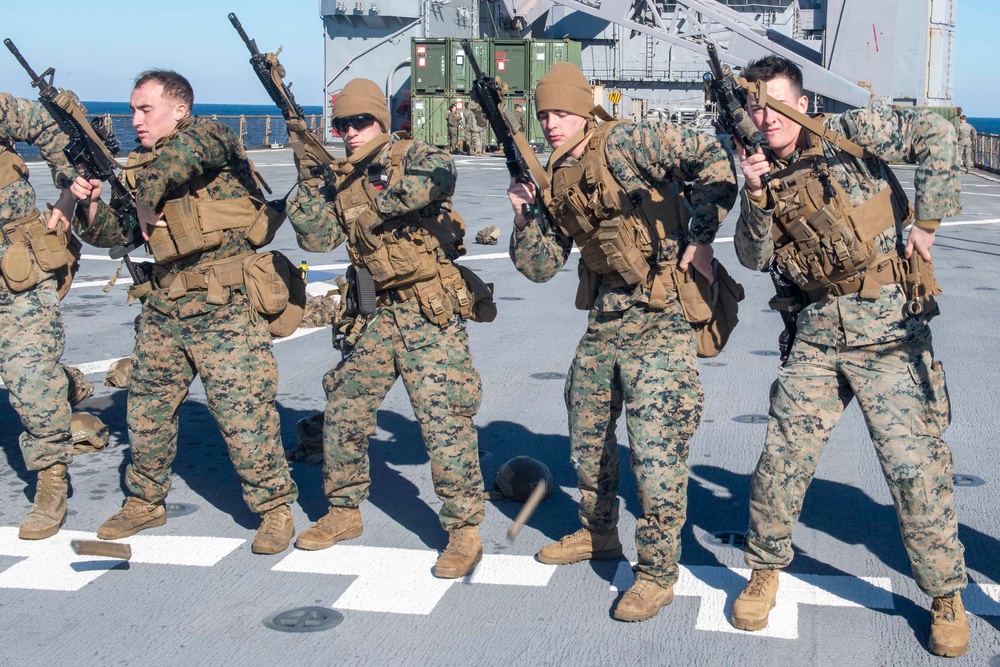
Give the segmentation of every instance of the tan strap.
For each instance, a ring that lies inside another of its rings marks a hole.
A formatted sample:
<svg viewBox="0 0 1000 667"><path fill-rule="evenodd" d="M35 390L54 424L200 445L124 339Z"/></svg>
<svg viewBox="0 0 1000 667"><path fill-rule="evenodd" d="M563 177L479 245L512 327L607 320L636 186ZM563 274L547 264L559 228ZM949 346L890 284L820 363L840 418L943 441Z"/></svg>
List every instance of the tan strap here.
<svg viewBox="0 0 1000 667"><path fill-rule="evenodd" d="M40 212L37 208L31 210L28 215L8 222L2 225L4 235L11 243L18 242L30 244L29 238L25 231L24 227L42 218Z"/></svg>
<svg viewBox="0 0 1000 667"><path fill-rule="evenodd" d="M81 129L85 132L92 143L104 156L108 160L122 169L126 168L108 151L103 141L97 134L86 117L86 110L80 103L78 97L70 90L63 89L59 91L53 99L54 103L72 116Z"/></svg>
<svg viewBox="0 0 1000 667"><path fill-rule="evenodd" d="M251 251L211 262L207 262L186 270L165 275L157 280L157 288L168 289L168 299L176 300L193 291L207 291L207 302L218 306L226 302L225 287L242 287L244 283L243 260L256 253Z"/></svg>
<svg viewBox="0 0 1000 667"><path fill-rule="evenodd" d="M26 165L17 153L7 150L0 150L0 189L4 188L28 176L28 170Z"/></svg>

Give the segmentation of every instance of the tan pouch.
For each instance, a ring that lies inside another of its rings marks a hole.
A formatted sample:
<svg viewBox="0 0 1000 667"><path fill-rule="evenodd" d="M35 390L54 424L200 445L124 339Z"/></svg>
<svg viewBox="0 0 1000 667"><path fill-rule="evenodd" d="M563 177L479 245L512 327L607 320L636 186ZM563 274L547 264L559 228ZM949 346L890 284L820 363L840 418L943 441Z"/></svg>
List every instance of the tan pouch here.
<svg viewBox="0 0 1000 667"><path fill-rule="evenodd" d="M276 202L263 202L257 212L253 221L247 230L246 237L252 246L259 248L270 244L273 240L276 233L286 218L284 202L280 200ZM280 209L275 207L275 203L281 204Z"/></svg>
<svg viewBox="0 0 1000 667"><path fill-rule="evenodd" d="M738 303L743 300L745 294L743 286L735 281L724 267L717 259L713 259L714 281L710 287L710 318L705 324L695 327L698 357L707 358L715 357L721 352L738 322ZM707 284L707 280L699 274L700 281Z"/></svg>
<svg viewBox="0 0 1000 667"><path fill-rule="evenodd" d="M197 199L193 201L200 225L202 231L207 235L217 231L232 229L249 228L257 218L259 210L256 204L247 196L216 200L208 199Z"/></svg>
<svg viewBox="0 0 1000 667"><path fill-rule="evenodd" d="M163 216L167 223L167 227L154 227L150 235L149 244L157 264L164 264L216 247L221 244L223 236L221 229L206 233L202 228L198 213L190 195L167 201L163 207Z"/></svg>
<svg viewBox="0 0 1000 667"><path fill-rule="evenodd" d="M595 304L599 291L601 283L601 276L597 272L593 271L586 266L585 262L581 259L578 265L578 273L579 281L578 288L575 300L575 305L577 309L587 311L591 310Z"/></svg>
<svg viewBox="0 0 1000 667"><path fill-rule="evenodd" d="M271 252L276 258L276 264L285 263L289 277L287 289L288 293L287 305L280 313L273 315L267 315L269 332L274 337L278 338L288 336L295 332L300 325L304 316L307 297L305 277L301 269L293 264L282 254L278 252Z"/></svg>
<svg viewBox="0 0 1000 667"><path fill-rule="evenodd" d="M82 252L82 243L76 236L70 233L68 242L65 250L67 257L67 262L66 266L56 272L57 284L57 291L60 301L68 294L76 274L79 269Z"/></svg>
<svg viewBox="0 0 1000 667"><path fill-rule="evenodd" d="M41 270L48 272L54 272L66 266L69 260L66 250L67 246L67 238L66 233L60 225L52 230L48 229L44 220L40 217L19 226L29 243L36 262Z"/></svg>
<svg viewBox="0 0 1000 667"><path fill-rule="evenodd" d="M422 312L429 321L441 327L447 326L451 321L456 310L453 300L440 279L436 278L413 286Z"/></svg>
<svg viewBox="0 0 1000 667"><path fill-rule="evenodd" d="M22 242L12 242L7 248L5 253L0 261L0 272L9 290L13 293L18 293L26 291L38 285L38 276L32 261L32 255L28 245Z"/></svg>
<svg viewBox="0 0 1000 667"><path fill-rule="evenodd" d="M675 288L685 319L694 326L708 323L712 316L712 287L704 276L695 270L693 266L689 266L687 272L675 267L672 273Z"/></svg>
<svg viewBox="0 0 1000 667"><path fill-rule="evenodd" d="M290 263L279 253L264 252L252 255L243 261L244 282L249 300L257 312L266 315L277 315L287 307L289 301Z"/></svg>
<svg viewBox="0 0 1000 667"><path fill-rule="evenodd" d="M497 315L497 306L494 299L494 288L493 283L486 283L471 269L462 265L457 265L466 286L472 295L473 304L470 319L476 322L493 322Z"/></svg>

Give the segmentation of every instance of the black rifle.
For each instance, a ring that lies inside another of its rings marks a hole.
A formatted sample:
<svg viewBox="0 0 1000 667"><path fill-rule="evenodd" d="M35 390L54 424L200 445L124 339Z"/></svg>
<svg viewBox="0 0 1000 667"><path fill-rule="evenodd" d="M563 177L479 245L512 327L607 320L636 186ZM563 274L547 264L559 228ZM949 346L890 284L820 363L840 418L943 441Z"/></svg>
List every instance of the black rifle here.
<svg viewBox="0 0 1000 667"><path fill-rule="evenodd" d="M496 81L483 73L474 55L470 40L464 38L461 43L467 58L473 69L475 76L471 89L471 97L479 103L503 151L509 173L519 183L533 183L536 187L536 198L534 207L524 203L521 214L530 222L542 207L539 200L540 194L538 186L531 177L528 166L516 145L508 124L501 110L503 99Z"/></svg>
<svg viewBox="0 0 1000 667"><path fill-rule="evenodd" d="M748 100L748 93L736 82L730 67L720 62L714 43L708 42L707 49L712 72L704 74L704 81L711 97L716 102L718 114L716 124L717 133L730 135L734 141L739 141L748 153L762 151L770 158L770 150L766 139L752 121L746 111ZM767 182L766 174L762 181Z"/></svg>
<svg viewBox="0 0 1000 667"><path fill-rule="evenodd" d="M775 288L775 300L783 302L782 307L776 308L780 314L785 329L779 334L778 345L782 365L787 361L797 332L797 315L805 305L805 294L797 283L784 274L777 263L777 255L772 255L768 267L768 272Z"/></svg>
<svg viewBox="0 0 1000 667"><path fill-rule="evenodd" d="M304 118L304 112L301 106L297 104L291 90L291 84L286 85L282 80L284 74L284 70L277 61L277 53L273 54L272 58L267 57L272 54L262 54L257 47L255 40L249 38L242 26L235 13L229 13L228 17L251 53L250 61L258 78L274 103L280 110L285 120ZM278 68L276 78L272 70L276 67Z"/></svg>
<svg viewBox="0 0 1000 667"><path fill-rule="evenodd" d="M79 175L86 179L96 179L109 183L111 190L110 205L123 228L126 243L111 247L108 255L114 259L123 258L133 282L138 285L149 280L148 271L142 266L136 266L128 256L130 252L145 244L139 224L134 197L118 178L116 172L117 165L112 158L120 152L120 143L110 125L98 117L89 123L91 133L86 129L86 111L72 91L57 89L53 84L54 68L48 68L41 75L37 75L10 39L5 39L4 43L30 77L32 87L39 88L39 101L56 121L61 131L70 139L64 152ZM80 204L90 205L89 201Z"/></svg>

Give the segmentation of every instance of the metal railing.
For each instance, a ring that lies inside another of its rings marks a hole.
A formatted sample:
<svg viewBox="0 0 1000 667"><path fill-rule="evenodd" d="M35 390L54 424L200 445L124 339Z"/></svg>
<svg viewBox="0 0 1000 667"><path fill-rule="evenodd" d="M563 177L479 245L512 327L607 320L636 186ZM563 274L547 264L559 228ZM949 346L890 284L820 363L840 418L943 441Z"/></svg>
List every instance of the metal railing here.
<svg viewBox="0 0 1000 667"><path fill-rule="evenodd" d="M288 134L283 118L279 115L249 116L245 115L233 116L209 116L219 121L234 131L247 149L265 147L275 144L288 144ZM137 145L130 115L99 114L88 115L88 119L103 117L109 120L122 145L122 158ZM309 130L322 140L325 135L323 128L324 117L320 114L312 114L305 117ZM34 157L40 154L36 147L18 142L15 148L22 157Z"/></svg>
<svg viewBox="0 0 1000 667"><path fill-rule="evenodd" d="M974 145L974 157L973 162L977 168L983 169L991 172L1000 173L1000 135L992 134L977 134L976 141Z"/></svg>

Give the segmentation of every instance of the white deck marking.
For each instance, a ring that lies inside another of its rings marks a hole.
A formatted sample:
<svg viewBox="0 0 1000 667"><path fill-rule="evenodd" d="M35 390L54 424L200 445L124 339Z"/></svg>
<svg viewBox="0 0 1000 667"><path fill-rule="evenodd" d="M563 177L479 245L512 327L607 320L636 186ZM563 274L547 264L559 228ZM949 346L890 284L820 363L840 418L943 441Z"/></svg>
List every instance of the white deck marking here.
<svg viewBox="0 0 1000 667"><path fill-rule="evenodd" d="M485 555L473 575L460 580L436 579L431 572L439 553L433 551L342 545L319 551L294 551L274 567L275 571L354 576L358 577L330 607L339 609L420 615L430 614L451 586L457 583L535 586L545 587L556 567L539 563L529 556Z"/></svg>
<svg viewBox="0 0 1000 667"><path fill-rule="evenodd" d="M122 563L119 559L76 555L69 546L72 539L96 539L94 533L62 530L52 538L34 541L19 540L16 527L0 527L0 555L24 558L0 573L0 588L64 591L76 591ZM246 541L242 539L231 538L163 536L133 536L126 541L132 548L132 563L211 567Z"/></svg>

